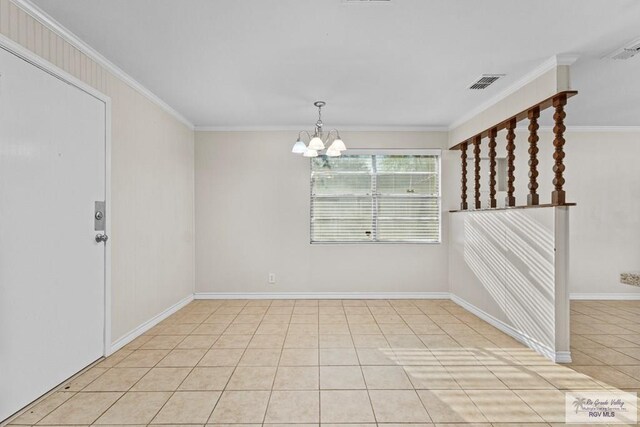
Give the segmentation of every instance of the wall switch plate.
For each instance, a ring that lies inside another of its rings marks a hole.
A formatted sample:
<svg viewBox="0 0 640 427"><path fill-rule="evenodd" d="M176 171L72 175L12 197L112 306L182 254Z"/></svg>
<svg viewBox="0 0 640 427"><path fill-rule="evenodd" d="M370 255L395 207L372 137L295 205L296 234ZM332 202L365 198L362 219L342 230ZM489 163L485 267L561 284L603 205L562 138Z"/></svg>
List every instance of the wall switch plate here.
<svg viewBox="0 0 640 427"><path fill-rule="evenodd" d="M276 280L275 273L269 273L268 278L268 283L271 284L275 284L276 282Z"/></svg>

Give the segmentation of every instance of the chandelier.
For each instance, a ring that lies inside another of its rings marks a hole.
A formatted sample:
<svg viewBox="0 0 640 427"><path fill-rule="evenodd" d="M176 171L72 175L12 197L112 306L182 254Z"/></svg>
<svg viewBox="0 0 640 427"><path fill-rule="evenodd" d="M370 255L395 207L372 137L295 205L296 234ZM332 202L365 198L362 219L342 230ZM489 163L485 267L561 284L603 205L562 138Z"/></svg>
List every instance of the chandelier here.
<svg viewBox="0 0 640 427"><path fill-rule="evenodd" d="M323 101L317 101L313 103L318 109L318 119L315 125L315 130L313 136L307 131L300 131L297 140L292 149L292 153L301 154L305 157L318 157L320 151L325 150L325 146L331 144L323 155L331 157L341 156L341 152L346 150L346 146L340 137L339 133L336 129L332 129L324 135L323 130L323 123L321 117L321 110L327 104ZM309 140L308 146L302 139L302 134L306 134Z"/></svg>

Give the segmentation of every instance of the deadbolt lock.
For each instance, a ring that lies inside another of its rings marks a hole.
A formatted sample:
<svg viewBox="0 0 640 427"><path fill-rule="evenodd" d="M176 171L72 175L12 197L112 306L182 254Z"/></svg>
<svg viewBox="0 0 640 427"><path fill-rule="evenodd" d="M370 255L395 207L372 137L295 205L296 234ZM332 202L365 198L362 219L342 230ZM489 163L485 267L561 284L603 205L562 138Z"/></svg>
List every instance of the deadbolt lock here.
<svg viewBox="0 0 640 427"><path fill-rule="evenodd" d="M94 231L105 231L105 213L106 205L104 201L95 201L94 206Z"/></svg>

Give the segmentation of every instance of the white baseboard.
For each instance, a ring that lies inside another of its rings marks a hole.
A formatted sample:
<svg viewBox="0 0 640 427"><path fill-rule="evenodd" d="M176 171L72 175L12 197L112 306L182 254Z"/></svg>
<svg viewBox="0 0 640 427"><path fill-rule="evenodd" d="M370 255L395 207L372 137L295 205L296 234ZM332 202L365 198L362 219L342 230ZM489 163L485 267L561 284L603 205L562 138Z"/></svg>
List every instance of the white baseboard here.
<svg viewBox="0 0 640 427"><path fill-rule="evenodd" d="M640 300L640 293L570 293L570 300L631 300Z"/></svg>
<svg viewBox="0 0 640 427"><path fill-rule="evenodd" d="M124 346L156 325L188 304L194 299L194 295L191 294L181 300L142 324L133 330L123 336L111 344L110 348L106 349L106 356L110 355Z"/></svg>
<svg viewBox="0 0 640 427"><path fill-rule="evenodd" d="M557 363L571 363L571 355L569 351L561 351L557 352L533 338L527 335L482 310L463 299L451 293L451 300L465 309L525 345L551 360Z"/></svg>
<svg viewBox="0 0 640 427"><path fill-rule="evenodd" d="M383 292L379 293L371 292L275 292L253 293L235 293L213 292L199 292L194 295L195 300L204 299L450 299L450 292Z"/></svg>

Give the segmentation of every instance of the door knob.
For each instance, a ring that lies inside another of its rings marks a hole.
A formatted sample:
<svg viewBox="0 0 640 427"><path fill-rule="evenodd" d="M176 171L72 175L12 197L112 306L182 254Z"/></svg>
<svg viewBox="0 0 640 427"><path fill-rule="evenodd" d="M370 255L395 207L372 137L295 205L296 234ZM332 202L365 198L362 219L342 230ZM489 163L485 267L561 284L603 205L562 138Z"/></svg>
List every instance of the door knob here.
<svg viewBox="0 0 640 427"><path fill-rule="evenodd" d="M108 236L100 233L101 234L96 234L95 239L95 241L99 243L101 242L105 242L105 244L108 239Z"/></svg>

